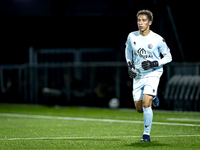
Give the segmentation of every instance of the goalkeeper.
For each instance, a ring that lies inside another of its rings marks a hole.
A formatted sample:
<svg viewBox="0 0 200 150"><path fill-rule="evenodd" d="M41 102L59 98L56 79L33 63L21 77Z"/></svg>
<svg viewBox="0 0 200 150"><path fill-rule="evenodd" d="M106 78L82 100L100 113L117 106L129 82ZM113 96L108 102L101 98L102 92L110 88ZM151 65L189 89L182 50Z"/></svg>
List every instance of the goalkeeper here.
<svg viewBox="0 0 200 150"><path fill-rule="evenodd" d="M142 142L150 141L150 134L153 116L152 103L155 107L159 107L159 101L157 95L157 90L159 83L160 78L163 72L163 65L164 65L172 61L170 50L167 45L164 39L159 35L150 30L150 27L153 21L153 15L151 11L147 10L142 10L137 13L137 19L138 31L132 32L129 34L126 42L125 55L128 66L128 72L129 76L133 79L133 93L132 91L135 106L137 111L140 113L143 113L144 121L144 131L143 135ZM164 55L163 56L162 60L160 54Z"/></svg>

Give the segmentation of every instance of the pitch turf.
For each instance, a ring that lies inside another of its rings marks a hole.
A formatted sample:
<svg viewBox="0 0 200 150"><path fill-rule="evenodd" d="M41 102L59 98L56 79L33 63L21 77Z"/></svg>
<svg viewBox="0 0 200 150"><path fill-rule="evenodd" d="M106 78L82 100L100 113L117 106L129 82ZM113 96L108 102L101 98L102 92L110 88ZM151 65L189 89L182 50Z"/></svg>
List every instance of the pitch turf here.
<svg viewBox="0 0 200 150"><path fill-rule="evenodd" d="M62 149L116 149L114 150L123 149L140 149L138 150L146 149L153 150L168 149L173 150L182 149L180 150L188 149L200 149L200 113L190 113L154 111L154 116L151 135L151 142L145 143L141 143L140 141L143 131L143 115L138 113L134 110L113 110L89 108L79 108L69 107L57 108L41 106L8 105L0 104L0 149L4 150L9 149Z"/></svg>

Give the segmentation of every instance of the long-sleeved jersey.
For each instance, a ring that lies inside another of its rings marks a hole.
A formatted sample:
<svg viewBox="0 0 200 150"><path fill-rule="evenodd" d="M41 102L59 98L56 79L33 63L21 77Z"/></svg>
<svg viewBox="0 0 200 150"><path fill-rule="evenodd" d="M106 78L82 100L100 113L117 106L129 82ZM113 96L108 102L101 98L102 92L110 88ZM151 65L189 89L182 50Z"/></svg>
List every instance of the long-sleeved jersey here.
<svg viewBox="0 0 200 150"><path fill-rule="evenodd" d="M163 65L164 65L172 61L172 57L169 49L164 39L159 35L150 30L150 33L146 36L142 36L140 33L140 31L131 32L128 36L126 43L125 54L126 60L127 62L131 61L134 64L136 73L137 73L137 77L135 78L140 78L150 76L159 77L162 75L163 71ZM142 62L147 60L152 61L158 61L159 66L148 70L144 70L141 65ZM163 56L162 60L161 58L161 53Z"/></svg>

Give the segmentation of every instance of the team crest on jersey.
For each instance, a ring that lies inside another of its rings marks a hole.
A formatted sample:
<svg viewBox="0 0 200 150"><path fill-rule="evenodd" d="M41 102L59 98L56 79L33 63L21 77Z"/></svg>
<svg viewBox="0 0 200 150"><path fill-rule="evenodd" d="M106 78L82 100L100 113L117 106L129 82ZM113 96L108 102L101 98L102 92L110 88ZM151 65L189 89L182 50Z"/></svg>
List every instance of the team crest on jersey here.
<svg viewBox="0 0 200 150"><path fill-rule="evenodd" d="M148 46L149 49L152 49L153 47L152 43L151 45L150 43Z"/></svg>

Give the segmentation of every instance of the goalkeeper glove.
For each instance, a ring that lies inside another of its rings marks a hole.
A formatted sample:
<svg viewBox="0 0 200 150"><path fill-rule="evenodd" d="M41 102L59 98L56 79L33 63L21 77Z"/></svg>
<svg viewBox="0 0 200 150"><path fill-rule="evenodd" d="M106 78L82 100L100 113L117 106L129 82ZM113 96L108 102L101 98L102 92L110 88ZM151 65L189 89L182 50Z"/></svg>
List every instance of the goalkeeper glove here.
<svg viewBox="0 0 200 150"><path fill-rule="evenodd" d="M134 66L133 66L131 61L129 61L128 64L128 74L131 79L135 78L137 75L137 73L133 70L135 69Z"/></svg>
<svg viewBox="0 0 200 150"><path fill-rule="evenodd" d="M152 69L150 68L158 67L159 66L158 61L152 61L146 60L148 61L143 61L142 64L142 68L145 70Z"/></svg>

